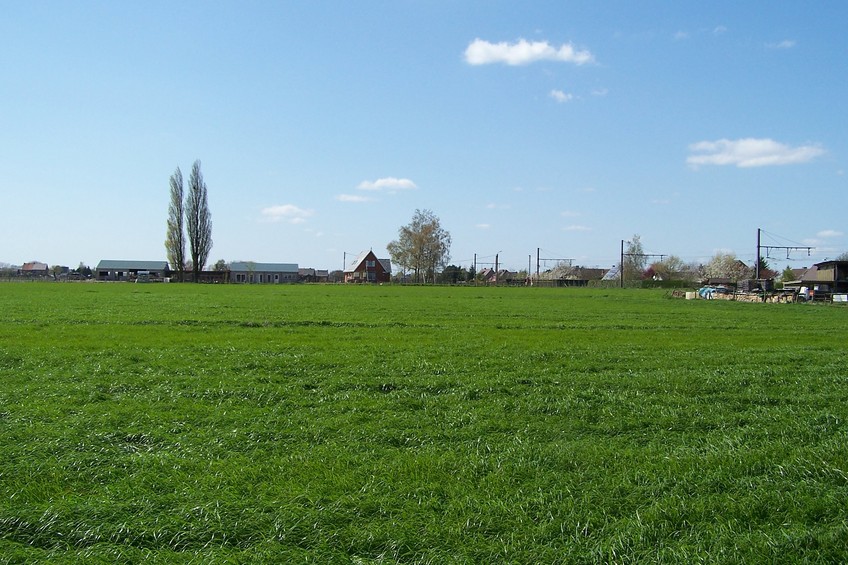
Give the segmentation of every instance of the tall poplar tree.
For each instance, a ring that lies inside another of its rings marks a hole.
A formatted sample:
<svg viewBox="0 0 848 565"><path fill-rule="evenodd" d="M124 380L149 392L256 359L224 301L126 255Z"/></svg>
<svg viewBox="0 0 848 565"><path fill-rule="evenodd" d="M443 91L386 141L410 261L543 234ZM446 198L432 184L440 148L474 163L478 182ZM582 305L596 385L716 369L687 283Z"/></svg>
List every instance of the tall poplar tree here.
<svg viewBox="0 0 848 565"><path fill-rule="evenodd" d="M211 214L209 210L207 196L207 188L202 176L200 160L195 160L190 176L185 208L187 230L191 256L194 281L199 283L199 275L207 261L212 247L211 224Z"/></svg>
<svg viewBox="0 0 848 565"><path fill-rule="evenodd" d="M165 244L167 253L167 257L172 269L178 273L179 280L182 281L185 267L185 244L184 221L184 189L182 173L179 166L170 178L170 201L168 213L167 232Z"/></svg>

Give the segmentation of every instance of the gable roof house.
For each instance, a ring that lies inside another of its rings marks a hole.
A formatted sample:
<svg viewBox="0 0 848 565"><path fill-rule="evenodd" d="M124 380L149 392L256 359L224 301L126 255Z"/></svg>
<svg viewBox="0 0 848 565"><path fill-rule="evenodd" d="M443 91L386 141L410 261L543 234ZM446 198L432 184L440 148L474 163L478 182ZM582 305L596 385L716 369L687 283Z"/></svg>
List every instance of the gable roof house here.
<svg viewBox="0 0 848 565"><path fill-rule="evenodd" d="M518 273L507 269L500 269L497 271L491 268L486 268L480 271L479 278L486 284L512 284L517 278Z"/></svg>
<svg viewBox="0 0 848 565"><path fill-rule="evenodd" d="M349 265L344 271L344 282L363 283L375 283L390 282L391 278L391 261L388 259L378 259L372 251L367 251L359 254Z"/></svg>
<svg viewBox="0 0 848 565"><path fill-rule="evenodd" d="M114 260L101 260L95 269L95 275L97 280L102 281L120 281L137 280L140 273L145 278L152 280L163 279L169 276L170 272L169 266L167 261L136 261Z"/></svg>
<svg viewBox="0 0 848 565"><path fill-rule="evenodd" d="M18 275L31 278L44 277L48 277L50 274L48 264L34 261L23 264L18 271Z"/></svg>
<svg viewBox="0 0 848 565"><path fill-rule="evenodd" d="M263 263L248 261L230 262L229 269L229 281L235 283L254 283L271 284L294 283L299 281L299 270L297 264L281 263Z"/></svg>

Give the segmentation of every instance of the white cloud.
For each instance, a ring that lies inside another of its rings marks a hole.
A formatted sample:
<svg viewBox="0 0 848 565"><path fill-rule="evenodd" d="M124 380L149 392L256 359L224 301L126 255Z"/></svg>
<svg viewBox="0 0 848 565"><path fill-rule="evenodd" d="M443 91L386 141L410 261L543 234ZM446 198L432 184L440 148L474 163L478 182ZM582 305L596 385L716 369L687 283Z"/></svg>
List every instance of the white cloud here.
<svg viewBox="0 0 848 565"><path fill-rule="evenodd" d="M770 49L788 49L793 48L796 44L796 40L784 40L779 42L773 43L766 43L766 47Z"/></svg>
<svg viewBox="0 0 848 565"><path fill-rule="evenodd" d="M689 33L684 31L679 31L674 34L673 38L678 41L680 40L684 40L689 38Z"/></svg>
<svg viewBox="0 0 848 565"><path fill-rule="evenodd" d="M493 43L478 38L471 42L465 51L465 59L468 64L479 65L501 63L513 66L524 65L539 61L546 61L567 62L582 65L593 61L595 57L587 50L575 50L572 44L566 43L556 47L545 41L536 41L532 42L522 39L514 43L501 42Z"/></svg>
<svg viewBox="0 0 848 565"><path fill-rule="evenodd" d="M586 232L591 231L591 228L581 225L572 225L562 228L562 231L583 232Z"/></svg>
<svg viewBox="0 0 848 565"><path fill-rule="evenodd" d="M822 238L832 238L844 236L843 232L835 230L829 229L827 230L823 230L817 233L817 237Z"/></svg>
<svg viewBox="0 0 848 565"><path fill-rule="evenodd" d="M356 187L361 190L374 191L391 191L416 189L417 185L409 179L404 178L386 177L371 181L363 181Z"/></svg>
<svg viewBox="0 0 848 565"><path fill-rule="evenodd" d="M360 195L341 194L335 197L337 200L343 202L358 203L369 202L375 200L372 198Z"/></svg>
<svg viewBox="0 0 848 565"><path fill-rule="evenodd" d="M778 165L795 164L808 162L823 154L824 150L820 147L815 145L808 145L792 147L767 138L763 139L746 138L735 140L722 139L715 141L703 141L692 144L688 147L693 154L688 157L686 161L689 165L696 168L702 165L734 165L741 168Z"/></svg>
<svg viewBox="0 0 848 565"><path fill-rule="evenodd" d="M572 100L574 97L572 94L563 92L564 91L554 89L550 91L549 96L555 100L559 103L564 103Z"/></svg>
<svg viewBox="0 0 848 565"><path fill-rule="evenodd" d="M600 88L592 90L591 94L594 96L602 97L606 96L609 92L607 88Z"/></svg>
<svg viewBox="0 0 848 565"><path fill-rule="evenodd" d="M562 212L561 211L561 216L564 217L569 217L571 218L580 216L580 213L573 211L567 210Z"/></svg>
<svg viewBox="0 0 848 565"><path fill-rule="evenodd" d="M719 25L713 29L713 34L716 35L721 35L727 32L728 31L727 27L723 26L724 25Z"/></svg>
<svg viewBox="0 0 848 565"><path fill-rule="evenodd" d="M490 224L486 223L480 223L475 225L475 227L479 229L488 229L492 226Z"/></svg>
<svg viewBox="0 0 848 565"><path fill-rule="evenodd" d="M262 217L265 221L272 222L286 221L293 224L300 224L306 222L308 218L314 214L314 210L303 209L291 204L285 205L277 205L265 208L261 210Z"/></svg>

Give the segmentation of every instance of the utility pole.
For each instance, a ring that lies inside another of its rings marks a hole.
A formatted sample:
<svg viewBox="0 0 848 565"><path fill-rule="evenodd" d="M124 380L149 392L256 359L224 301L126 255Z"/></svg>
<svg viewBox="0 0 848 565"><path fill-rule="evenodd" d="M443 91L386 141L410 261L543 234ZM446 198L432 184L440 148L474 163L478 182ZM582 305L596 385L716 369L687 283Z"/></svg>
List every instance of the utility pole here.
<svg viewBox="0 0 848 565"><path fill-rule="evenodd" d="M624 245L625 241L621 240L620 260L619 264L619 268L620 288L624 288Z"/></svg>
<svg viewBox="0 0 848 565"><path fill-rule="evenodd" d="M498 262L499 254L495 254L495 277L494 281L496 287L498 284L498 269L499 271Z"/></svg>
<svg viewBox="0 0 848 565"><path fill-rule="evenodd" d="M536 267L536 278L538 282L540 275L540 248L537 247L537 253L536 258L537 256Z"/></svg>

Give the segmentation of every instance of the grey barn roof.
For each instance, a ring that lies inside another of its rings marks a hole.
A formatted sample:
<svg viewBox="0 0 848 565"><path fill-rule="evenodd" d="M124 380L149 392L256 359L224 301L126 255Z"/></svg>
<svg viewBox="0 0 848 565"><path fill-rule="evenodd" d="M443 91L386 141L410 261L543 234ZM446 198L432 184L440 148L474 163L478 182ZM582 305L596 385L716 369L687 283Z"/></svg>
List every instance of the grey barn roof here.
<svg viewBox="0 0 848 565"><path fill-rule="evenodd" d="M105 260L101 260L98 264L95 270L102 271L113 271L117 270L122 271L164 271L168 269L168 261L149 261Z"/></svg>

